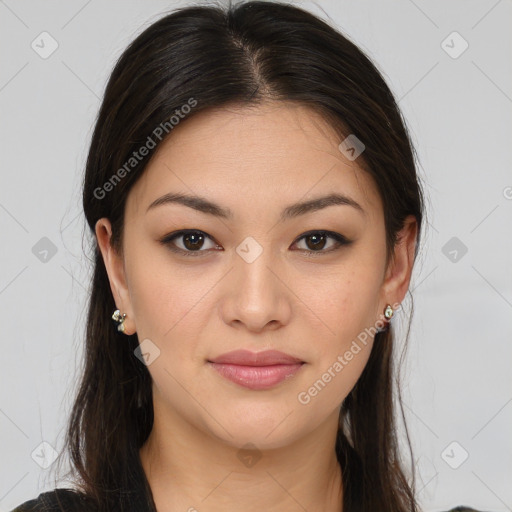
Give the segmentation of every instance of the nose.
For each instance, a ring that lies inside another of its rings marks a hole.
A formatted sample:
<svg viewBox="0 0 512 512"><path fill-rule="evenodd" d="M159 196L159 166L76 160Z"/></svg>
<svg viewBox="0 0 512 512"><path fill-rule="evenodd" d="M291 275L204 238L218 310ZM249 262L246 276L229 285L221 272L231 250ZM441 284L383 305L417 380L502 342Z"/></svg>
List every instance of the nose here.
<svg viewBox="0 0 512 512"><path fill-rule="evenodd" d="M272 255L269 249L264 249L260 244L260 249L250 241L246 244L241 243L233 257L233 267L223 285L223 295L221 301L220 309L224 322L233 326L243 326L251 332L259 332L270 329L274 330L288 323L292 312L292 302L293 294L284 274L284 269L276 257Z"/></svg>

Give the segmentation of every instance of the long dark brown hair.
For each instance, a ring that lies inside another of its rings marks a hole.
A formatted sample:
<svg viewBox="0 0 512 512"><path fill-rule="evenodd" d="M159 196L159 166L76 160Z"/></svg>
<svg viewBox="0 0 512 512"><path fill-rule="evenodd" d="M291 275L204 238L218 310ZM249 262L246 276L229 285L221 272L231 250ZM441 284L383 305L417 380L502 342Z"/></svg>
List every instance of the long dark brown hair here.
<svg viewBox="0 0 512 512"><path fill-rule="evenodd" d="M215 5L185 7L166 15L143 31L120 56L107 84L90 145L83 186L83 209L92 234L93 270L88 309L83 370L67 428L65 441L77 487L98 505L98 510L123 510L121 490L130 488L136 475L132 466L153 426L151 378L146 366L133 354L138 345L137 335L126 336L115 331L110 317L115 308L104 263L94 236L95 222L104 216L112 221L112 246L121 253L125 202L131 188L141 176L160 142L154 131L160 125L163 135L172 137L171 118L181 111L178 122L187 123L187 119L205 110L233 105L253 106L267 100L299 102L321 114L338 132L341 140L352 133L366 146L357 163L374 179L383 203L388 263L407 215L415 216L418 226L415 260L418 252L424 209L423 195L415 164L415 151L397 103L377 68L359 48L328 23L297 7L266 1L249 1L223 7ZM414 490L414 471L411 444L406 434L410 467L406 470L399 451L394 396L398 396L402 419L405 423L393 349L393 327L376 335L370 358L357 383L342 404L335 451L342 469L344 511L401 512L418 510ZM148 136L156 143L147 156L135 162L129 159L144 145L148 146Z"/></svg>

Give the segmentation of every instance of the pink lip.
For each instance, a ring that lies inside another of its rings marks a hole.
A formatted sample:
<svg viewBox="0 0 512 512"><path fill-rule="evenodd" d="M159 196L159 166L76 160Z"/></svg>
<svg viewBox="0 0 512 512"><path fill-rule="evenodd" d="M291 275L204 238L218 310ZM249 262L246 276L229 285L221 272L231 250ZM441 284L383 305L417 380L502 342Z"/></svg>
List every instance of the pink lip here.
<svg viewBox="0 0 512 512"><path fill-rule="evenodd" d="M257 390L267 389L272 387L292 376L301 368L304 362L287 354L273 350L256 353L244 350L236 350L238 351L229 352L207 362L225 378L242 386L250 389Z"/></svg>

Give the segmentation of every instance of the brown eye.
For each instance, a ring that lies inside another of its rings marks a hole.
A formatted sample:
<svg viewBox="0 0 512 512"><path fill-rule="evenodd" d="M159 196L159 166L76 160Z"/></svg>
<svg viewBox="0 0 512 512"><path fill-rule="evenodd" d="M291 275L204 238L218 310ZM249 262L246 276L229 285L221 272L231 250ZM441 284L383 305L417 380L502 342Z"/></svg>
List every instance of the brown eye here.
<svg viewBox="0 0 512 512"><path fill-rule="evenodd" d="M349 245L351 242L343 236L337 233L324 231L311 231L303 235L298 239L299 241L304 240L306 245L305 251L313 255L317 255L313 253L323 254L324 253L329 253L336 250L344 245ZM327 244L329 239L334 241L327 250L324 250Z"/></svg>
<svg viewBox="0 0 512 512"><path fill-rule="evenodd" d="M183 230L169 234L162 239L161 243L167 246L172 251L187 256L202 256L212 251L208 249L220 249L209 235L199 230ZM334 232L324 231L311 231L304 234L296 241L294 245L303 240L305 241L306 247L299 249L309 255L314 256L332 252L343 246L353 243L342 235ZM205 249L204 244L209 241L211 243L211 247Z"/></svg>
<svg viewBox="0 0 512 512"><path fill-rule="evenodd" d="M194 251L201 248L204 242L205 238L202 234L198 233L190 233L183 235L183 244L186 249Z"/></svg>
<svg viewBox="0 0 512 512"><path fill-rule="evenodd" d="M308 247L308 249L316 250L320 250L324 248L325 247L327 238L325 234L312 234L314 235L309 235L305 238L306 244Z"/></svg>
<svg viewBox="0 0 512 512"><path fill-rule="evenodd" d="M215 248L216 246L210 236L203 232L198 230L183 230L178 232L168 235L161 240L161 243L168 246L172 251L189 256L200 256L209 251L204 249L205 241L210 241Z"/></svg>

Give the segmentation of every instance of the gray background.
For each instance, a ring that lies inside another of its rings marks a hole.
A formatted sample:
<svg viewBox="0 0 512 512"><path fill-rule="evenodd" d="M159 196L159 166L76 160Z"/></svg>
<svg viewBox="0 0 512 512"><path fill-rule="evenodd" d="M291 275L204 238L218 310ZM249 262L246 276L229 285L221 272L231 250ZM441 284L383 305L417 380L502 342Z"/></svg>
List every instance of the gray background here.
<svg viewBox="0 0 512 512"><path fill-rule="evenodd" d="M407 364L403 372L405 410L415 452L420 503L428 511L439 511L460 504L496 511L512 510L512 390L510 372L512 349L512 213L511 128L512 7L510 0L454 1L398 0L365 2L324 0L317 2L295 2L332 21L371 56L386 77L406 117L419 157L420 171L428 198L429 223L411 287L415 307ZM75 385L84 328L86 290L91 271L81 244L84 222L80 207L80 183L89 139L102 92L115 59L135 36L170 9L192 2L148 1L30 1L0 0L0 106L1 110L0 195L1 260L0 271L1 380L0 397L0 512L54 487L51 463L52 447L59 452ZM40 54L51 49L51 37L59 44L55 52L43 60ZM395 322L404 330L400 315Z"/></svg>

